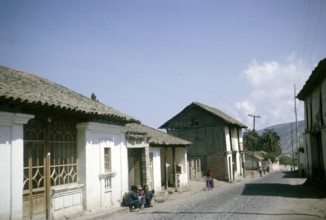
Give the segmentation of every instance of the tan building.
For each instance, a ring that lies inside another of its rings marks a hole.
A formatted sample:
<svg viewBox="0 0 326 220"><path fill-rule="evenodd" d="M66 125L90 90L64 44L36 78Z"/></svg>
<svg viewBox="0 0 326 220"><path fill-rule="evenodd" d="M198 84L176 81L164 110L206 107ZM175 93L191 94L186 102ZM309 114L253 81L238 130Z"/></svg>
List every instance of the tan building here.
<svg viewBox="0 0 326 220"><path fill-rule="evenodd" d="M244 161L242 133L242 129L247 127L247 126L231 117L219 110L197 102L193 102L175 116L162 125L160 128L166 129L168 133L189 141L192 143L188 149L188 160L200 159L202 171L205 172L208 168L214 173L217 179L231 181L241 177L243 173L242 166L241 166Z"/></svg>

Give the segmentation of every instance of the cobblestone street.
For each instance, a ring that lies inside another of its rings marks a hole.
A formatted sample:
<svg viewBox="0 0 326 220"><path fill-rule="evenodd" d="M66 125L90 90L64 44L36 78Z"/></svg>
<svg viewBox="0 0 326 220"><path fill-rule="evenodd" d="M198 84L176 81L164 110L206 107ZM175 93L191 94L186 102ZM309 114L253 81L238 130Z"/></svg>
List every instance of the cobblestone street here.
<svg viewBox="0 0 326 220"><path fill-rule="evenodd" d="M288 219L326 219L326 197L325 193L309 186L301 185L305 182L305 178L297 178L295 174L290 172L274 172L260 178L254 173L243 181L230 184L217 181L214 191L204 191L204 182L201 181L191 182L187 191L170 195L164 203L157 203L151 208L146 209L136 213L130 213L128 209L124 208L118 211L106 214L104 213L91 216L83 216L84 219L143 219L199 219L203 218L208 219Z"/></svg>

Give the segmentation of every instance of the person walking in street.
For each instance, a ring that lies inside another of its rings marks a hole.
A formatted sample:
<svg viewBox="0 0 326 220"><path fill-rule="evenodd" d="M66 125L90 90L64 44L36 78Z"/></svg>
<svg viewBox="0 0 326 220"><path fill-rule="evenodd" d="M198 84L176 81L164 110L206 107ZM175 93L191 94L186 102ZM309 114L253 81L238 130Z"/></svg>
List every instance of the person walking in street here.
<svg viewBox="0 0 326 220"><path fill-rule="evenodd" d="M245 162L242 162L243 176L245 179L246 177L246 169Z"/></svg>
<svg viewBox="0 0 326 220"><path fill-rule="evenodd" d="M258 169L260 176L261 178L262 176L262 170L263 172L262 167L262 163L260 160L258 163Z"/></svg>
<svg viewBox="0 0 326 220"><path fill-rule="evenodd" d="M208 191L213 189L214 187L214 174L209 170L208 169L205 175L206 177L206 187Z"/></svg>

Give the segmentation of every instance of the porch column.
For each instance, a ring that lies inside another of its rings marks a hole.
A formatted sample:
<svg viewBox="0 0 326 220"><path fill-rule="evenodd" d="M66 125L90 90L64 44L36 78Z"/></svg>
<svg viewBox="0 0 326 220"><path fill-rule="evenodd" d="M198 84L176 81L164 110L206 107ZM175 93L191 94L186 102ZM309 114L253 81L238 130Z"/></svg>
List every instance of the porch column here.
<svg viewBox="0 0 326 220"><path fill-rule="evenodd" d="M1 197L0 202L0 219L22 219L23 215L23 189L23 151L24 147L23 134L23 125L28 123L27 122L35 116L31 115L14 113L0 112L0 172L4 180L0 185L0 193Z"/></svg>
<svg viewBox="0 0 326 220"><path fill-rule="evenodd" d="M173 184L174 189L175 187L175 191L177 191L177 186L176 182L177 182L176 172L176 168L175 153L176 148L174 145L172 148L172 154L173 170L173 181L174 179Z"/></svg>
<svg viewBox="0 0 326 220"><path fill-rule="evenodd" d="M149 147L144 147L143 151L142 160L142 175L143 179L142 181L144 185L146 185L145 184L149 186L152 180L152 177L150 171L150 164L149 151Z"/></svg>

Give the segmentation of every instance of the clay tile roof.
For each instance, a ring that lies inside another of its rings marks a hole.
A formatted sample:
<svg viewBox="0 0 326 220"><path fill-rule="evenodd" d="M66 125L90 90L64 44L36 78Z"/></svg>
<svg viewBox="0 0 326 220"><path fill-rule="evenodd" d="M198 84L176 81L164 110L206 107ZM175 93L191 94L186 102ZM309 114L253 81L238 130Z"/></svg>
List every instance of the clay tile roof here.
<svg viewBox="0 0 326 220"><path fill-rule="evenodd" d="M147 126L142 124L132 123L130 123L126 125L127 127L127 131L130 132L142 133L149 138L149 141L150 145L155 146L165 146L163 145L170 146L186 146L191 144L191 142L185 140L171 135L153 128Z"/></svg>
<svg viewBox="0 0 326 220"><path fill-rule="evenodd" d="M261 161L264 160L264 156L263 158L259 152L257 153L258 152L254 152L246 150L243 152L248 155Z"/></svg>
<svg viewBox="0 0 326 220"><path fill-rule="evenodd" d="M223 119L228 123L234 125L238 125L240 127L247 128L247 126L223 112L217 109L200 103L196 102L192 103L206 110Z"/></svg>
<svg viewBox="0 0 326 220"><path fill-rule="evenodd" d="M184 109L179 113L161 126L159 127L162 128L168 128L169 124L189 109L194 107L198 107L212 114L217 117L221 118L222 119L227 123L233 125L238 126L242 128L247 128L247 126L239 121L235 119L221 111L217 109L203 104L198 102L193 102Z"/></svg>
<svg viewBox="0 0 326 220"><path fill-rule="evenodd" d="M63 110L76 112L88 115L96 115L108 120L115 119L119 119L120 121L131 122L139 122L132 117L118 111L99 102L95 101L67 88L41 77L6 67L0 65L0 99L5 100L9 100L21 103L30 104L35 104Z"/></svg>
<svg viewBox="0 0 326 220"><path fill-rule="evenodd" d="M326 77L326 58L322 60L321 60L317 66L312 72L310 76L303 87L299 93L298 92L297 98L303 101L304 101L305 97L307 97L319 84L323 82L323 81Z"/></svg>

